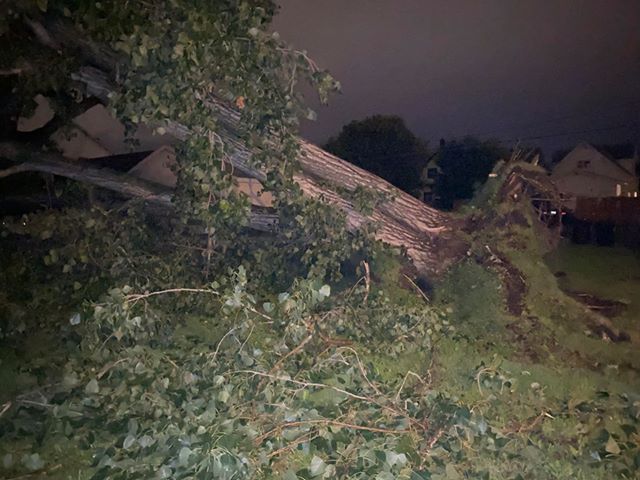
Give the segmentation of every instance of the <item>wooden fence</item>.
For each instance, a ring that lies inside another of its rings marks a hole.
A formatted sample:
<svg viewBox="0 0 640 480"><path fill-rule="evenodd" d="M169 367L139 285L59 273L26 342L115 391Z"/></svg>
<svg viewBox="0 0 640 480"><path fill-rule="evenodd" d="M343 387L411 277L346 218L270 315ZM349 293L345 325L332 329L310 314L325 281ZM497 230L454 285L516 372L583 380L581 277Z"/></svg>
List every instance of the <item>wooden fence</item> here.
<svg viewBox="0 0 640 480"><path fill-rule="evenodd" d="M618 197L594 198L580 197L576 199L576 206L574 211L572 212L574 217L582 221L593 222L611 223L617 225L625 225L640 224L640 198Z"/></svg>

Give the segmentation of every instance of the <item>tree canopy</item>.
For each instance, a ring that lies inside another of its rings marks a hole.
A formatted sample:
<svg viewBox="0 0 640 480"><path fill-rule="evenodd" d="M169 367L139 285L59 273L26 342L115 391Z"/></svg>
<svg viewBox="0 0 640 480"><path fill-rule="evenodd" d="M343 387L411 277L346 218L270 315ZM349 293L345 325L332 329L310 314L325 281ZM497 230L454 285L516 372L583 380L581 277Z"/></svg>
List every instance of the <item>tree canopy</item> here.
<svg viewBox="0 0 640 480"><path fill-rule="evenodd" d="M422 171L426 165L429 158L429 153L426 144L414 135L407 127L403 119L397 116L374 115L363 120L352 122L344 126L337 137L329 139L324 149L383 178L402 190L414 194L419 187Z"/></svg>
<svg viewBox="0 0 640 480"><path fill-rule="evenodd" d="M507 153L497 141L481 141L471 137L467 137L462 140L457 140L442 142L436 156L437 164L440 169L440 174L436 183L436 196L438 206L445 209L450 209L454 206L454 202L459 199L471 199L478 186L484 183L497 161L506 157Z"/></svg>

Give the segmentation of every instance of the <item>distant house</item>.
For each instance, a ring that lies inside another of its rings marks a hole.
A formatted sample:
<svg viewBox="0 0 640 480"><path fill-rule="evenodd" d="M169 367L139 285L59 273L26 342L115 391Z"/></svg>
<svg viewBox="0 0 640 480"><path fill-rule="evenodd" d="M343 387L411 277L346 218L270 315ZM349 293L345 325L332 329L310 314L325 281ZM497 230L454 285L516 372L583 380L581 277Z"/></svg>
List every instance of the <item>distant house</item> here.
<svg viewBox="0 0 640 480"><path fill-rule="evenodd" d="M616 159L588 144L580 144L567 154L553 169L551 173L551 178L558 190L570 204L578 198L633 197L638 197L639 185L640 181L636 172L636 166L638 162L637 151L632 158Z"/></svg>
<svg viewBox="0 0 640 480"><path fill-rule="evenodd" d="M436 183L441 173L441 171L437 163L437 159L433 155L426 167L423 169L421 177L421 185L420 194L421 198L425 203L432 204L437 200L435 189Z"/></svg>

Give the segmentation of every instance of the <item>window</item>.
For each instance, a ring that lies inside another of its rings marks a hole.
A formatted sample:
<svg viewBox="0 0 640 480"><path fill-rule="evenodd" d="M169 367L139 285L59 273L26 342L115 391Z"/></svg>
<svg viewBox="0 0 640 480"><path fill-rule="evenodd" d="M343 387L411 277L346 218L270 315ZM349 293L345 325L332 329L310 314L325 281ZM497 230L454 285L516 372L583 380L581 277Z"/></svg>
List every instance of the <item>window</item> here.
<svg viewBox="0 0 640 480"><path fill-rule="evenodd" d="M577 164L577 167L581 169L585 169L590 167L591 161L589 160L579 160Z"/></svg>
<svg viewBox="0 0 640 480"><path fill-rule="evenodd" d="M427 171L427 178L432 179L436 179L438 175L438 168L428 168Z"/></svg>

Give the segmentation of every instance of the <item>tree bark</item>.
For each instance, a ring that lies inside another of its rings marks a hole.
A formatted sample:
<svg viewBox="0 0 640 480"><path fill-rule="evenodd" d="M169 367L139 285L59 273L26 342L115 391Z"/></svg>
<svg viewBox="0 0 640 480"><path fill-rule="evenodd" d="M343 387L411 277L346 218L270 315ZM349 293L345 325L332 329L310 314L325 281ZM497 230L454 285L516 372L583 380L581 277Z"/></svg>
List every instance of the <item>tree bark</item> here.
<svg viewBox="0 0 640 480"><path fill-rule="evenodd" d="M441 274L453 263L463 257L467 250L467 243L459 232L462 222L448 214L434 209L376 176L300 139L300 154L297 159L300 169L294 178L305 194L331 204L345 211L348 229L358 229L368 222L377 225L376 238L392 246L404 248L420 274L429 276ZM77 54L83 62L100 67L84 66L72 78L85 85L88 94L99 98L106 103L110 92L114 91L113 79L118 59L111 51L88 42L75 32L71 32L65 24L59 22L47 25L46 30L41 24L32 22L31 26L37 38L45 38L44 45L62 46ZM265 178L264 173L252 168L250 159L252 154L240 140L240 113L212 95L207 101L210 108L221 124L221 131L217 132L227 144L228 159L237 173L261 180ZM342 190L353 191L358 188L372 189L385 195L389 198L377 205L369 216L359 212L349 200L337 192ZM177 138L184 138L191 133L184 126L167 121L167 130Z"/></svg>
<svg viewBox="0 0 640 480"><path fill-rule="evenodd" d="M392 246L404 248L419 273L429 276L440 275L452 264L464 256L468 246L458 231L464 222L447 213L430 207L414 197L400 190L376 175L343 160L300 138L300 153L297 160L301 170L293 176L305 194L336 206L346 213L348 229L355 230L368 223L377 225L376 238ZM241 143L239 130L240 120L239 112L214 97L210 97L207 104L217 118L221 129L218 133L227 145L228 160L239 174L260 180L265 180L265 174L251 167L251 152ZM114 89L105 73L93 67L83 67L73 77L87 86L87 94L107 100L110 92ZM353 191L358 188L367 188L380 193L389 198L375 207L371 214L365 215L358 211L350 201L337 193L335 189ZM182 139L191 133L187 128L176 123L168 122L166 130L177 138Z"/></svg>
<svg viewBox="0 0 640 480"><path fill-rule="evenodd" d="M67 161L60 155L56 153L39 151L19 144L8 142L0 142L0 157L20 163L0 171L0 179L23 172L34 172L47 173L64 177L90 184L116 192L124 196L141 198L146 202L166 208L172 208L173 191L168 188L146 181L130 175L116 172L106 168L97 168L74 162ZM271 232L277 225L277 215L269 213L251 212L248 227L255 230Z"/></svg>

